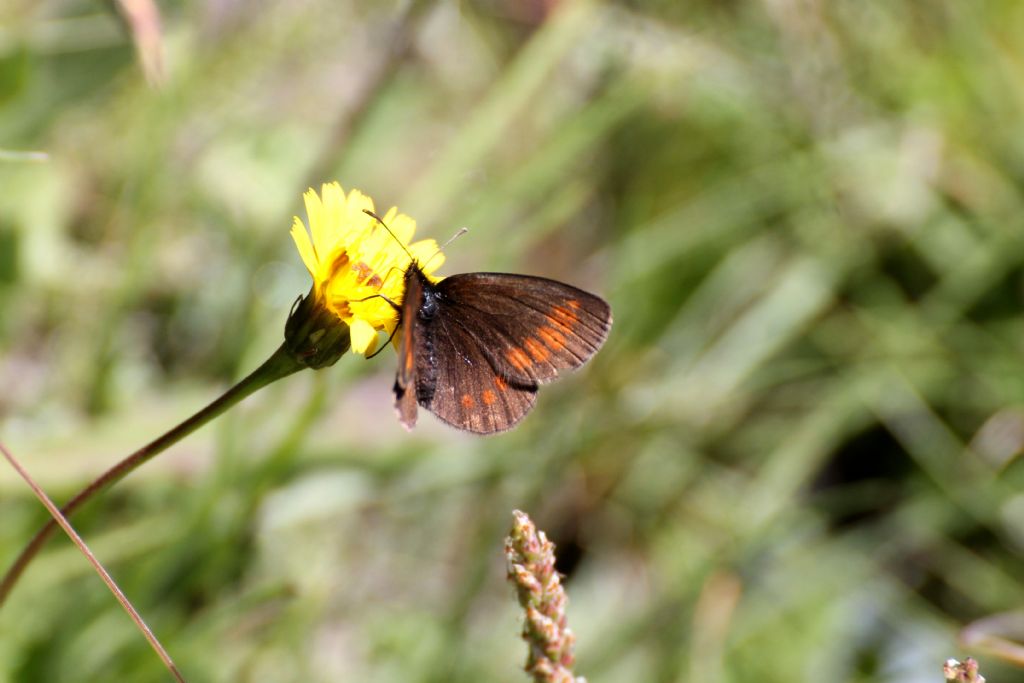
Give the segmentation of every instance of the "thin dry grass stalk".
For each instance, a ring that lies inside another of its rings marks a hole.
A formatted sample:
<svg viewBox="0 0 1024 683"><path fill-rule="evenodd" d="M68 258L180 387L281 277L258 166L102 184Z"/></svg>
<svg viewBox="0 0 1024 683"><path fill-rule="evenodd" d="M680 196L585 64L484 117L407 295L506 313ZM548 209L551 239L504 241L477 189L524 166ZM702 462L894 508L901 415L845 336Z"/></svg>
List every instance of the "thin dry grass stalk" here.
<svg viewBox="0 0 1024 683"><path fill-rule="evenodd" d="M15 471L19 474L48 511L53 519L65 532L86 558L159 657L168 671L178 683L185 683L185 680L168 653L133 605L88 546L49 497L35 481L6 447L0 442L0 452Z"/></svg>

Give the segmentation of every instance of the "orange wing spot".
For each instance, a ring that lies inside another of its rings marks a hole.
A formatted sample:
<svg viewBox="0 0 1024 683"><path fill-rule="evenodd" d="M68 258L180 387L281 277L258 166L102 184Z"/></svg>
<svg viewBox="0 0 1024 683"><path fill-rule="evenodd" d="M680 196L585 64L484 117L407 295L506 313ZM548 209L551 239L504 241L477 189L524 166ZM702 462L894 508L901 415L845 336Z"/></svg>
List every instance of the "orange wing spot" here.
<svg viewBox="0 0 1024 683"><path fill-rule="evenodd" d="M494 381L495 385L498 390L503 392L508 389L508 385L505 379L500 376L495 376Z"/></svg>
<svg viewBox="0 0 1024 683"><path fill-rule="evenodd" d="M532 357L534 361L543 362L550 358L550 352L542 343L532 338L527 338L523 343L530 356Z"/></svg>
<svg viewBox="0 0 1024 683"><path fill-rule="evenodd" d="M463 394L460 400L461 404L464 408L469 409L474 406L475 402L472 396L468 394Z"/></svg>
<svg viewBox="0 0 1024 683"><path fill-rule="evenodd" d="M576 300L568 300L567 302L566 300L566 305L573 309L579 309L580 307L580 303Z"/></svg>
<svg viewBox="0 0 1024 683"><path fill-rule="evenodd" d="M506 357L511 364L518 370L524 370L531 366L532 362L527 354L522 349L513 346L508 348L506 352Z"/></svg>
<svg viewBox="0 0 1024 683"><path fill-rule="evenodd" d="M412 347L408 347L403 350L402 364L404 372L410 373L414 366L414 353Z"/></svg>
<svg viewBox="0 0 1024 683"><path fill-rule="evenodd" d="M565 348L565 337L560 331L553 327L545 327L538 330L538 335L543 343L553 350L558 351Z"/></svg>
<svg viewBox="0 0 1024 683"><path fill-rule="evenodd" d="M484 404L489 406L495 403L497 399L495 394L492 390L488 389L482 393L482 399Z"/></svg>
<svg viewBox="0 0 1024 683"><path fill-rule="evenodd" d="M568 329L572 328L579 319L571 305L575 303L578 308L578 302L572 301L568 301L569 308L558 306L554 306L548 318L561 327Z"/></svg>

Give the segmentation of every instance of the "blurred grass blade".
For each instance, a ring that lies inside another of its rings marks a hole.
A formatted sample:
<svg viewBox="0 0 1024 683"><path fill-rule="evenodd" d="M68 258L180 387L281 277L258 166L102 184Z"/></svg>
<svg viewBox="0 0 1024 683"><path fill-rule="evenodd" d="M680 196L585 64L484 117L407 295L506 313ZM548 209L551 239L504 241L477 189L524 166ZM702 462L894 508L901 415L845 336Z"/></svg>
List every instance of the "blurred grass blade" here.
<svg viewBox="0 0 1024 683"><path fill-rule="evenodd" d="M42 163L50 160L49 154L41 151L20 151L16 150L0 149L0 162L19 162Z"/></svg>
<svg viewBox="0 0 1024 683"><path fill-rule="evenodd" d="M147 82L154 87L162 85L165 78L161 23L159 9L154 0L114 0L114 6L130 33Z"/></svg>

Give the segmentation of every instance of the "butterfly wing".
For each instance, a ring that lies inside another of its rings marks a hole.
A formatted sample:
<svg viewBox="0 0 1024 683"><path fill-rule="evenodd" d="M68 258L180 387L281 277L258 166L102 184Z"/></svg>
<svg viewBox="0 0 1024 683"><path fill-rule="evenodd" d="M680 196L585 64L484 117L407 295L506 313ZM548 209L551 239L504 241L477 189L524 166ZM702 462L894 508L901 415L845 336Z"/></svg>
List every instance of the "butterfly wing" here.
<svg viewBox="0 0 1024 683"><path fill-rule="evenodd" d="M423 337L415 342L427 352L416 362L418 403L454 427L485 434L506 430L518 423L534 405L538 384L555 379L562 372L579 367L597 351L607 336L611 321L609 304L594 295L553 280L520 275L485 273L470 273L448 277L436 285L426 284L437 306L430 320L419 319L417 326Z"/></svg>
<svg viewBox="0 0 1024 683"><path fill-rule="evenodd" d="M481 338L489 335L489 325L475 310L444 306L435 286L414 266L406 273L403 298L400 307L399 365L394 386L396 408L401 423L408 429L414 428L420 404L452 426L480 434L488 434L508 429L521 420L533 405L537 388L535 383L510 383L496 373L482 352Z"/></svg>
<svg viewBox="0 0 1024 683"><path fill-rule="evenodd" d="M485 351L488 344L494 341L493 332L487 326L487 321L475 311L456 308L454 316L441 313L423 327L425 347L433 350L432 356L423 358L417 373L417 396L421 405L452 426L479 434L489 434L510 429L526 415L535 403L537 384L508 378L495 371Z"/></svg>
<svg viewBox="0 0 1024 683"><path fill-rule="evenodd" d="M415 270L411 267L405 276L403 300L400 307L401 325L398 353L399 363L394 386L396 398L396 408L401 423L409 430L415 425L418 411L416 390L417 362L417 348L423 345L418 343L418 338L422 333L422 328L416 324L419 309L424 301L424 283Z"/></svg>
<svg viewBox="0 0 1024 683"><path fill-rule="evenodd" d="M605 341L612 322L610 307L603 299L572 286L549 279L523 275L492 273L467 273L446 278L436 285L440 304L454 313L442 317L473 318L472 331L487 331L479 335L483 353L496 373L511 382L521 384L536 384L551 381L566 371L578 368L593 356Z"/></svg>

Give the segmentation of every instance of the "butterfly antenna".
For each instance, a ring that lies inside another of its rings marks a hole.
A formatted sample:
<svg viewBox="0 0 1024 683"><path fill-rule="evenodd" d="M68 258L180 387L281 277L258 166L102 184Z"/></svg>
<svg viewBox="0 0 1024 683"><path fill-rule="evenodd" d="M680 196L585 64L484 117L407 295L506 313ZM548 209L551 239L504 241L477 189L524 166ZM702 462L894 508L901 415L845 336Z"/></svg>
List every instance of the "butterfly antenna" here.
<svg viewBox="0 0 1024 683"><path fill-rule="evenodd" d="M409 257L411 262L415 262L414 258L405 245L391 230L382 219L380 216L371 210L363 208L363 212L375 219L395 240Z"/></svg>
<svg viewBox="0 0 1024 683"><path fill-rule="evenodd" d="M455 240L468 232L468 228L462 227L442 245L438 249L427 261L422 264L422 268L426 269L427 265L436 257L443 252Z"/></svg>

